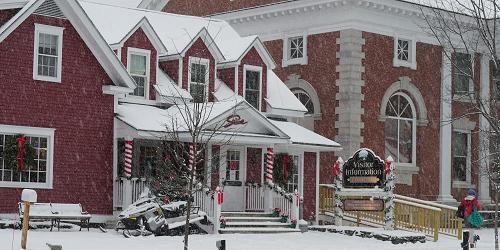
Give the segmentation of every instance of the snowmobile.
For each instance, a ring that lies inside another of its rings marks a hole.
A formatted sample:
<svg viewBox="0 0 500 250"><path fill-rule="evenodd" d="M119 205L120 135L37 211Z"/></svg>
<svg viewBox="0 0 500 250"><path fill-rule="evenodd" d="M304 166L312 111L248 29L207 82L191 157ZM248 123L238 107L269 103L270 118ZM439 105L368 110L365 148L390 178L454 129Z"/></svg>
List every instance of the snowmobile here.
<svg viewBox="0 0 500 250"><path fill-rule="evenodd" d="M123 230L123 235L128 238L131 236L147 236L153 234L156 236L165 235L179 235L183 233L187 211L187 201L176 201L172 202L166 199L159 197L148 195L143 195L135 202L122 211L118 217L119 219L115 229L116 231ZM193 223L201 220L206 219L204 213L199 211L199 207L193 206L190 212L190 229L191 233L201 233L200 229Z"/></svg>

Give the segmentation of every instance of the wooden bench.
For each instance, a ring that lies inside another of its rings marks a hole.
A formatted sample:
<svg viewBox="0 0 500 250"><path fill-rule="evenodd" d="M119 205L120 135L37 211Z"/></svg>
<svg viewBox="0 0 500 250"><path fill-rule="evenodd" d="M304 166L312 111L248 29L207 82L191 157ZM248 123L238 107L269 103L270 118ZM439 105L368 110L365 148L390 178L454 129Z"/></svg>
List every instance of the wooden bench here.
<svg viewBox="0 0 500 250"><path fill-rule="evenodd" d="M50 232L56 225L59 231L61 220L66 221L80 221L80 232L82 227L86 226L89 232L90 221L91 215L86 212L82 211L82 207L81 204L74 204L52 203L35 203L30 206L30 211L29 218L36 220L51 220L51 227ZM22 226L24 211L24 203L20 203L18 204L20 219L21 217L21 224Z"/></svg>

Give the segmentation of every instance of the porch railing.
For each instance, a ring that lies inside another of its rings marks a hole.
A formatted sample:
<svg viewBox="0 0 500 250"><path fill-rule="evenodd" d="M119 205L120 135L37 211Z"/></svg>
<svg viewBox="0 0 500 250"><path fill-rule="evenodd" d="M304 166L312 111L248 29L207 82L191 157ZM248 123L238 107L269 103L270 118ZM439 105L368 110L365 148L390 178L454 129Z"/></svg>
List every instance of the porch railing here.
<svg viewBox="0 0 500 250"><path fill-rule="evenodd" d="M282 214L286 214L290 216L292 216L292 202L283 196L275 192L272 192L273 209L274 208L280 208Z"/></svg>
<svg viewBox="0 0 500 250"><path fill-rule="evenodd" d="M245 189L246 199L246 211L255 212L261 212L265 210L264 201L264 192L265 188L261 186L246 185Z"/></svg>
<svg viewBox="0 0 500 250"><path fill-rule="evenodd" d="M199 190L194 193L194 202L193 204L200 207L199 210L205 212L207 216L207 219L214 223L214 212L214 201L213 192L212 192L208 190Z"/></svg>
<svg viewBox="0 0 500 250"><path fill-rule="evenodd" d="M115 180L114 189L113 193L114 197L113 201L115 210L120 209L124 209L124 207L129 205L137 200L146 185L146 178L131 178L129 183L125 177L120 177ZM130 191L127 192L127 188L126 186L128 182L130 186L128 188Z"/></svg>
<svg viewBox="0 0 500 250"><path fill-rule="evenodd" d="M437 241L439 234L451 236L461 239L462 235L462 219L454 217L457 208L440 204L433 202L420 200L399 195L395 195L394 203L395 209L394 228L402 230L421 232ZM384 212L349 212L345 211L344 217L355 219L358 225L362 222L383 227L384 223ZM335 203L334 192L334 188L328 185L320 185L320 207L319 209L322 214L334 214Z"/></svg>

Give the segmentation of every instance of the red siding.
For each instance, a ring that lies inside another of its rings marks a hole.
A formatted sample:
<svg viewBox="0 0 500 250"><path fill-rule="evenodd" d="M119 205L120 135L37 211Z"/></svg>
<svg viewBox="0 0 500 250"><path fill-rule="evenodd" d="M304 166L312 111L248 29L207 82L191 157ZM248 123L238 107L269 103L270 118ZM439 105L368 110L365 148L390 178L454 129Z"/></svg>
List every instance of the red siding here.
<svg viewBox="0 0 500 250"><path fill-rule="evenodd" d="M190 65L189 64L189 57L205 58L210 60L209 65L209 82L208 80L209 88L208 86L209 93L211 93L214 91L215 67L215 61L214 57L210 54L209 50L201 38L198 38L193 44L186 52L183 61L183 68L182 87L187 90L188 86L189 79L188 77ZM209 97L209 101L213 101L213 96L210 94Z"/></svg>
<svg viewBox="0 0 500 250"><path fill-rule="evenodd" d="M234 68L229 68L219 69L218 72L219 73L219 77L230 89L234 91L235 89L235 68L233 67Z"/></svg>
<svg viewBox="0 0 500 250"><path fill-rule="evenodd" d="M310 221L310 220L315 221L316 211L316 171L316 153L308 152L304 152L304 178L303 176L304 183L303 193L304 201L304 206L303 215L305 220Z"/></svg>
<svg viewBox="0 0 500 250"><path fill-rule="evenodd" d="M155 100L156 96L154 90L153 85L156 84L156 74L157 66L156 68L157 56L157 52L153 45L147 36L141 28L139 28L125 42L121 52L122 60L123 65L127 68L128 52L128 47L142 49L151 51L150 58L150 75L149 82L150 80L149 89L149 96L150 100Z"/></svg>
<svg viewBox="0 0 500 250"><path fill-rule="evenodd" d="M247 172L246 181L258 182L260 183L261 182L262 172L262 149L260 148L247 148Z"/></svg>
<svg viewBox="0 0 500 250"><path fill-rule="evenodd" d="M169 75L174 82L178 83L179 81L179 60L171 60L169 61L163 61L159 63L159 67L167 73L167 75Z"/></svg>
<svg viewBox="0 0 500 250"><path fill-rule="evenodd" d="M263 60L260 56L255 48L251 48L248 52L242 59L239 66L238 81L239 86L238 87L238 94L243 96L243 91L245 84L243 81L244 77L244 65L258 66L262 67L262 86L261 109L262 112L266 112L266 104L264 99L267 95L267 67Z"/></svg>
<svg viewBox="0 0 500 250"><path fill-rule="evenodd" d="M20 9L7 9L5 10L0 10L0 26L1 26L6 22L12 18Z"/></svg>
<svg viewBox="0 0 500 250"><path fill-rule="evenodd" d="M51 128L55 128L53 175L54 173L53 189L37 189L38 202L82 203L83 209L95 214L112 214L113 208L113 96L102 94L102 85L109 85L113 83L68 20L36 15L31 15L0 44L0 77L5 80L0 85L0 93L10 93L0 98L0 124ZM56 83L33 80L34 23L64 27L62 63L62 83ZM2 199L0 203L0 213L17 213L16 205L20 200L21 188L0 188Z"/></svg>

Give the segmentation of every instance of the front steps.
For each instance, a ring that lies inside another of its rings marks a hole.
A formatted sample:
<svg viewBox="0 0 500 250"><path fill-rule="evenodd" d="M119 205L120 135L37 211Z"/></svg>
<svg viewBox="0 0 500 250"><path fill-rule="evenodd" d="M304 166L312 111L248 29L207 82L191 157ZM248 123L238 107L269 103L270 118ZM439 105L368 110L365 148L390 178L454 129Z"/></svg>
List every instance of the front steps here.
<svg viewBox="0 0 500 250"><path fill-rule="evenodd" d="M226 228L218 230L220 234L229 234L233 233L246 234L263 234L280 233L299 232L299 228L290 228L290 223L281 223L281 217L274 217L270 214L263 213L245 212L222 212L221 215L227 219Z"/></svg>

